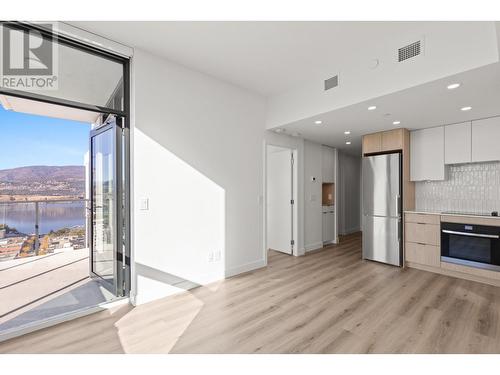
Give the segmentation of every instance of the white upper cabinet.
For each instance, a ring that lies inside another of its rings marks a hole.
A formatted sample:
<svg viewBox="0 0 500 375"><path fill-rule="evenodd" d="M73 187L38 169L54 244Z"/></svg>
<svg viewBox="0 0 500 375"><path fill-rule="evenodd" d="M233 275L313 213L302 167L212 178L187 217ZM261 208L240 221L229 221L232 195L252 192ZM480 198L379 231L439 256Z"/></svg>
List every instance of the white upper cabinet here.
<svg viewBox="0 0 500 375"><path fill-rule="evenodd" d="M472 123L472 162L476 162L500 160L500 116L492 118L474 121Z"/></svg>
<svg viewBox="0 0 500 375"><path fill-rule="evenodd" d="M335 174L335 151L333 148L326 146L322 146L322 172L323 182L329 183L333 183L335 182L334 178Z"/></svg>
<svg viewBox="0 0 500 375"><path fill-rule="evenodd" d="M444 135L445 145L445 164L469 163L472 159L471 142L471 122L465 122L463 123L449 125L444 127L445 131Z"/></svg>
<svg viewBox="0 0 500 375"><path fill-rule="evenodd" d="M411 181L440 180L445 180L444 143L444 126L413 131L410 133L410 177Z"/></svg>

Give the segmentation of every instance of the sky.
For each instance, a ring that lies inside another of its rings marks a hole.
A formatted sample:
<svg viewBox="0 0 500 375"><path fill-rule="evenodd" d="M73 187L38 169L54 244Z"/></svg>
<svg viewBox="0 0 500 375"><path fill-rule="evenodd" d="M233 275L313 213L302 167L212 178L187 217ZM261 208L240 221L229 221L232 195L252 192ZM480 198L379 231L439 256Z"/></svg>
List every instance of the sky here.
<svg viewBox="0 0 500 375"><path fill-rule="evenodd" d="M24 166L41 165L55 166L72 165L83 165L84 156L88 149L90 124L86 123L7 111L0 104L0 170Z"/></svg>

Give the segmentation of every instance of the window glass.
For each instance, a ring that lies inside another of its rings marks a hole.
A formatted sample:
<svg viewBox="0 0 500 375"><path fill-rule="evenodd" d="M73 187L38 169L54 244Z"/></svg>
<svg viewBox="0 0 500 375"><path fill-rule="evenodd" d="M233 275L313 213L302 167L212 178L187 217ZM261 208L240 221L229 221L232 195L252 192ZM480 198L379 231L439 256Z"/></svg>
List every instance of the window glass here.
<svg viewBox="0 0 500 375"><path fill-rule="evenodd" d="M55 39L43 36L38 31L24 29L16 25L2 24L1 30L2 38L2 65L0 86L4 88L29 92L34 94L117 110L124 110L123 95L123 63L59 42Z"/></svg>

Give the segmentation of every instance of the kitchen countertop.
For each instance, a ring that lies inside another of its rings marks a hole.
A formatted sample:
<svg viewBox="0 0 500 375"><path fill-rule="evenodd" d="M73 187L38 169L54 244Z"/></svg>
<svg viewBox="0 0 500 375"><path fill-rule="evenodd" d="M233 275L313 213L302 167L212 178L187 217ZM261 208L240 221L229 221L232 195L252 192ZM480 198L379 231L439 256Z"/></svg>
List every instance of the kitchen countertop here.
<svg viewBox="0 0 500 375"><path fill-rule="evenodd" d="M496 216L482 215L469 214L461 213L451 213L439 212L428 210L405 210L404 213L426 214L430 214L444 216L449 216L470 217L488 218L495 219L500 219L500 217Z"/></svg>

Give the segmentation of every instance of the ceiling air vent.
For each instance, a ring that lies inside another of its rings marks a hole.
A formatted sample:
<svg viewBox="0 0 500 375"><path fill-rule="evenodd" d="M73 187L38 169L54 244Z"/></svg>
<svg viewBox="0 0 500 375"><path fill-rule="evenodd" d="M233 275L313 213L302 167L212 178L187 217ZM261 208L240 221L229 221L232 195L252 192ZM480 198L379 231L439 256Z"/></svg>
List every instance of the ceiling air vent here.
<svg viewBox="0 0 500 375"><path fill-rule="evenodd" d="M420 40L405 46L398 49L398 62L402 62L411 58L418 56L422 53L422 45Z"/></svg>
<svg viewBox="0 0 500 375"><path fill-rule="evenodd" d="M324 81L324 89L325 91L338 86L338 75L336 75Z"/></svg>

